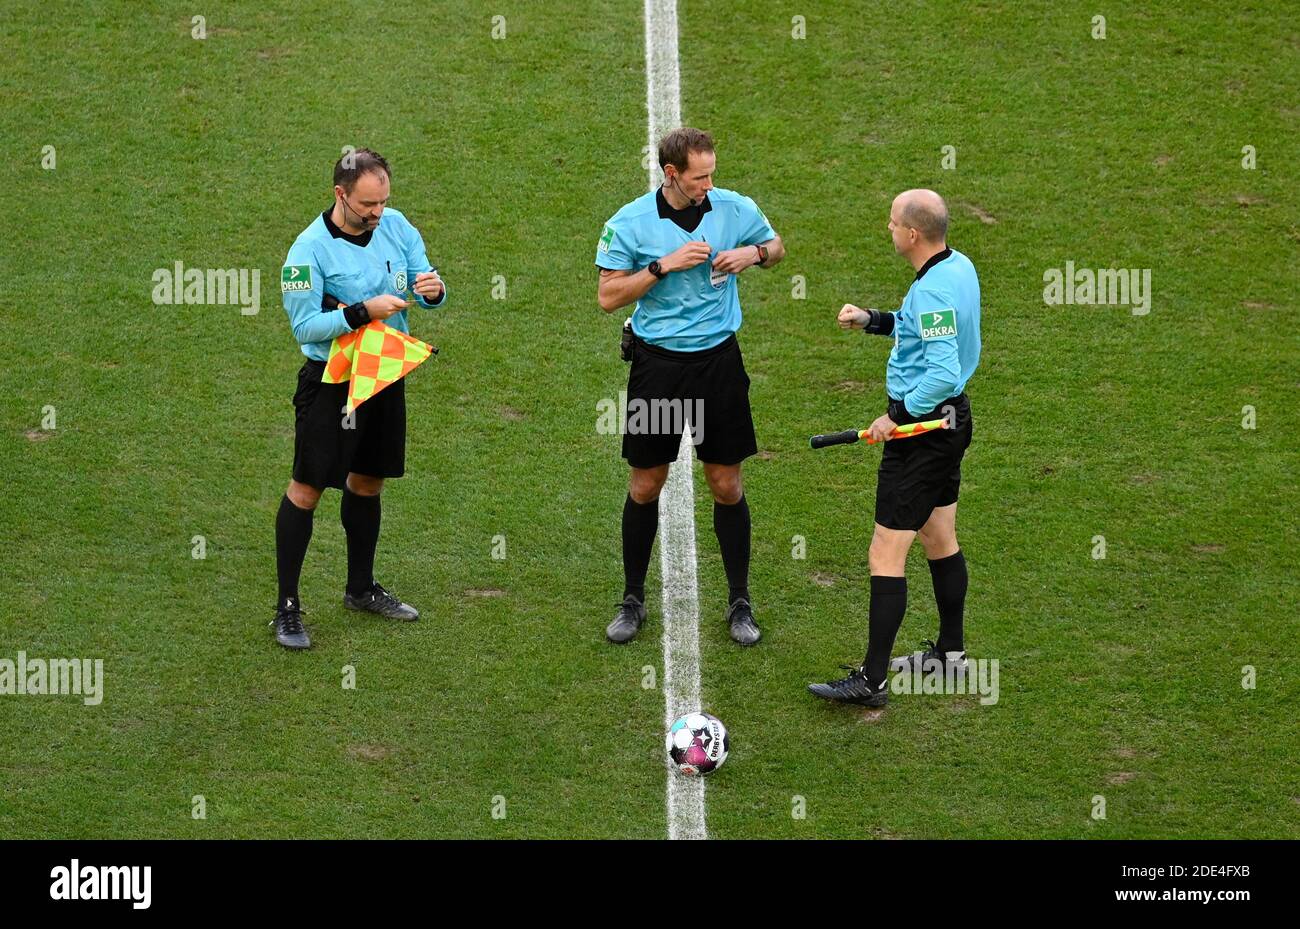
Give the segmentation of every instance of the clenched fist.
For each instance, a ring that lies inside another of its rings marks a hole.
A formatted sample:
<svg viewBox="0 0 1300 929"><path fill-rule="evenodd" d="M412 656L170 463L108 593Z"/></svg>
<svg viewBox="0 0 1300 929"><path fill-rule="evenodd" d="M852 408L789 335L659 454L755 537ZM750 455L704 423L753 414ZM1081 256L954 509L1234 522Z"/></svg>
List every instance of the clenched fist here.
<svg viewBox="0 0 1300 929"><path fill-rule="evenodd" d="M868 429L869 437L878 442L888 441L896 427L896 423L886 414L879 417L871 423Z"/></svg>
<svg viewBox="0 0 1300 929"><path fill-rule="evenodd" d="M836 320L842 330L864 329L870 320L870 313L851 304L845 304L839 312Z"/></svg>

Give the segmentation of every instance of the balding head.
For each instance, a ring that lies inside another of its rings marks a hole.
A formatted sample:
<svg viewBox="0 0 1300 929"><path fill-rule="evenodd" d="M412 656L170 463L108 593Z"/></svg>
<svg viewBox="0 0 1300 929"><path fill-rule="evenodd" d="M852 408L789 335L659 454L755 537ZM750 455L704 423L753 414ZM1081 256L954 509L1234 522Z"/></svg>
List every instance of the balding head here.
<svg viewBox="0 0 1300 929"><path fill-rule="evenodd" d="M931 244L945 243L948 223L948 210L942 197L932 190L924 189L914 189L903 192L894 201L902 225L911 229L915 229L925 241Z"/></svg>
<svg viewBox="0 0 1300 929"><path fill-rule="evenodd" d="M933 191L925 189L912 189L899 194L891 204L889 228L896 252L907 259L918 270L926 260L946 247L948 211L942 198Z"/></svg>

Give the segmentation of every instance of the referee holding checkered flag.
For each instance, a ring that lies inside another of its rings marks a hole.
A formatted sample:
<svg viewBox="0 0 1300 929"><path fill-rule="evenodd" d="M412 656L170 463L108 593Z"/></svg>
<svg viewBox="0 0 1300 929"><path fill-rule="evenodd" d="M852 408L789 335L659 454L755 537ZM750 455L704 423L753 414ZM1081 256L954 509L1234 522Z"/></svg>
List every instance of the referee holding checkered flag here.
<svg viewBox="0 0 1300 929"><path fill-rule="evenodd" d="M869 646L864 662L844 679L809 685L810 692L825 699L868 706L884 706L888 699L886 676L890 668L908 674L916 661L925 670L965 665L963 617L968 572L956 538L955 525L962 457L972 438L971 407L964 388L978 365L980 353L980 289L975 269L968 257L946 245L948 211L942 198L931 190L908 190L891 204L889 227L895 248L916 270L914 281L897 313L844 305L837 318L841 327L895 338L885 375L889 409L869 426L871 438L885 442L877 480L874 531L869 552L870 577ZM927 554L940 618L939 638L924 651L891 661L890 655L907 606L906 556L918 533ZM906 438L886 441L897 425L945 418L949 427Z"/></svg>
<svg viewBox="0 0 1300 929"><path fill-rule="evenodd" d="M386 159L369 149L358 149L342 157L334 167L334 202L311 222L290 248L282 273L282 299L295 338L305 356L293 400L296 424L292 478L278 508L275 529L279 594L273 624L278 643L288 649L307 649L312 644L301 618L298 580L312 534L314 511L326 487L342 490L340 516L347 539L347 574L343 606L400 621L415 621L420 613L375 582L373 568L381 521L381 493L385 480L404 474L406 430L405 381L399 379L347 414L348 383L322 383L333 339L378 321L407 334L408 289L419 306L429 309L443 305L448 293L436 270L430 265L421 233L398 211L388 207L391 172Z"/></svg>

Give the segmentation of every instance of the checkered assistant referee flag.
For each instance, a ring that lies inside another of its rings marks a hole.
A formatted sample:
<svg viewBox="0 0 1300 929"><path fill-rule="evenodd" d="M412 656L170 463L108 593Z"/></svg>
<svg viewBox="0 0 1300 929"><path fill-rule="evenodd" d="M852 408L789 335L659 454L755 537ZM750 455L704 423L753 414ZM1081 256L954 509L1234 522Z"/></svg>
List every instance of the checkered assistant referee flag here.
<svg viewBox="0 0 1300 929"><path fill-rule="evenodd" d="M371 321L364 327L341 335L334 339L322 378L323 383L349 383L347 413L351 413L364 402L406 375L430 357L436 351L428 344L378 321Z"/></svg>

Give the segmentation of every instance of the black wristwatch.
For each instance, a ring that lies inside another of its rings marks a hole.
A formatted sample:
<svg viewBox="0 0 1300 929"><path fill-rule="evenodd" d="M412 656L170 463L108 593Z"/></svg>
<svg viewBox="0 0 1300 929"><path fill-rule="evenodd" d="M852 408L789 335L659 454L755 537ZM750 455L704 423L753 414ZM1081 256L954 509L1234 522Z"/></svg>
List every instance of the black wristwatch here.
<svg viewBox="0 0 1300 929"><path fill-rule="evenodd" d="M659 260L654 260L648 265L647 269L658 279L661 280L669 273L663 270Z"/></svg>
<svg viewBox="0 0 1300 929"><path fill-rule="evenodd" d="M760 256L757 264L761 266L765 264L768 259L768 250L763 244L757 244L756 247Z"/></svg>

